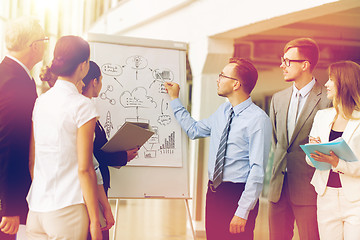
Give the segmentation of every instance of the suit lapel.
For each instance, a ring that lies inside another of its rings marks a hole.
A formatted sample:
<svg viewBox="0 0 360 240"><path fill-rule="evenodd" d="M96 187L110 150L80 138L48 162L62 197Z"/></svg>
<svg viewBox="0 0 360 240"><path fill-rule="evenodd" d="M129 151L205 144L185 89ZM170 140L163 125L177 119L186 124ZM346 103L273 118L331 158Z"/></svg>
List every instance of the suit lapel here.
<svg viewBox="0 0 360 240"><path fill-rule="evenodd" d="M321 129L325 129L320 131L321 134L320 137L323 143L324 142L328 142L329 140L331 130L332 126L332 124L331 124L335 117L336 113L335 109L333 108L332 107L329 111L329 115L324 119L321 120L322 124ZM318 136L314 136L312 137L316 137Z"/></svg>
<svg viewBox="0 0 360 240"><path fill-rule="evenodd" d="M322 92L321 87L318 83L317 81L314 86L310 92L308 97L302 110L300 114L294 130L294 132L291 139L289 143L289 147L291 145L296 138L301 129L309 117L320 100L321 92Z"/></svg>
<svg viewBox="0 0 360 240"><path fill-rule="evenodd" d="M348 142L354 133L356 129L360 126L360 120L354 120L350 119L346 127L342 136L343 139L347 142ZM360 116L360 112L356 111L354 111L353 115L355 118L359 118Z"/></svg>
<svg viewBox="0 0 360 240"><path fill-rule="evenodd" d="M287 142L289 142L288 136L287 131L288 133L288 128L287 124L288 118L288 114L293 87L289 87L283 94L280 98L280 102L278 110L279 114L279 119L284 119L285 121L279 124L280 129L283 129L284 132L282 133L284 134L286 139L287 139ZM284 126L286 127L281 127Z"/></svg>

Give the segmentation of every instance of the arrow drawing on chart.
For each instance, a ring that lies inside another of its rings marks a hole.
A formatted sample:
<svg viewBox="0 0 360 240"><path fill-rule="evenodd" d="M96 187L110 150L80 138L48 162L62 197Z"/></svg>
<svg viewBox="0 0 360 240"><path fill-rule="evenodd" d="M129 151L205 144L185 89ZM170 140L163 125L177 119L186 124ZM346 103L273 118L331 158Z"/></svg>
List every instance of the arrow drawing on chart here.
<svg viewBox="0 0 360 240"><path fill-rule="evenodd" d="M164 104L164 99L162 99L161 106L161 115L159 116L157 121L162 125L165 125L163 126L170 124L171 122L171 116L169 115L165 115L163 110Z"/></svg>
<svg viewBox="0 0 360 240"><path fill-rule="evenodd" d="M161 114L163 115L164 114L163 109L164 99L162 99L161 106Z"/></svg>
<svg viewBox="0 0 360 240"><path fill-rule="evenodd" d="M116 77L114 77L114 80L122 87L124 86L118 81Z"/></svg>
<svg viewBox="0 0 360 240"><path fill-rule="evenodd" d="M139 120L139 112L138 114L139 107L137 105L136 110L136 115L137 123Z"/></svg>

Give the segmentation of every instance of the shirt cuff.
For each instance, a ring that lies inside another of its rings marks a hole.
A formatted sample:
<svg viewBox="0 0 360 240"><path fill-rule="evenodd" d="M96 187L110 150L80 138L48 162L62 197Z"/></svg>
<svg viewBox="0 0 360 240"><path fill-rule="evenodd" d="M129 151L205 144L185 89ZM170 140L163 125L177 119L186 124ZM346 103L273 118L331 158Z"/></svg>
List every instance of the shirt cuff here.
<svg viewBox="0 0 360 240"><path fill-rule="evenodd" d="M171 101L170 102L170 106L171 106L173 110L178 109L182 107L183 107L183 106L179 98L177 98Z"/></svg>
<svg viewBox="0 0 360 240"><path fill-rule="evenodd" d="M250 211L247 210L243 208L239 207L238 207L235 213L235 215L246 220L247 220L248 216Z"/></svg>

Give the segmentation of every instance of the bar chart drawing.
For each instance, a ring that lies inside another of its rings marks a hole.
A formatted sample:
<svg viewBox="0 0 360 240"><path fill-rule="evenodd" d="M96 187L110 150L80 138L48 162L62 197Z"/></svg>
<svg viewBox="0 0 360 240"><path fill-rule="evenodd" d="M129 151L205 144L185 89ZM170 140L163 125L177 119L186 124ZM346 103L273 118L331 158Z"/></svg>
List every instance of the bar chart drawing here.
<svg viewBox="0 0 360 240"><path fill-rule="evenodd" d="M175 145L175 131L173 131L168 138L166 138L164 139L164 143L161 145L159 150L161 154L172 154L174 153Z"/></svg>

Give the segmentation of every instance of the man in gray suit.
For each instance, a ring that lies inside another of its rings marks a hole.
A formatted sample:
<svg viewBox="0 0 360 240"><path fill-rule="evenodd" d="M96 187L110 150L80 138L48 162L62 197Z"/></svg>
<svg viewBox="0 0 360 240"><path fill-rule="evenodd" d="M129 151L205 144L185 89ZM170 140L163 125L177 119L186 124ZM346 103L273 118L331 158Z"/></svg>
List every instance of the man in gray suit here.
<svg viewBox="0 0 360 240"><path fill-rule="evenodd" d="M272 99L270 109L270 116L273 127L273 139L274 161L270 183L269 202L269 216L270 240L290 240L293 236L294 221L296 220L301 240L314 240L319 239L316 214L316 194L314 188L310 183L314 169L307 164L305 160L305 155L299 145L308 143L308 135L312 126L314 116L318 110L329 107L330 103L326 96L326 89L317 82L313 76L312 73L318 61L319 55L319 51L318 46L315 41L309 38L299 38L291 41L286 44L280 66L283 70L284 80L287 82L293 82L292 86L275 94Z"/></svg>
<svg viewBox="0 0 360 240"><path fill-rule="evenodd" d="M26 198L31 182L29 167L29 156L30 140L32 124L32 113L34 104L37 97L36 86L30 72L35 65L43 58L47 40L43 29L37 20L30 17L20 17L9 22L6 28L5 37L6 46L8 53L0 63L0 240L11 240L16 238L16 234L20 226L19 234L24 234L26 220L28 209Z"/></svg>

